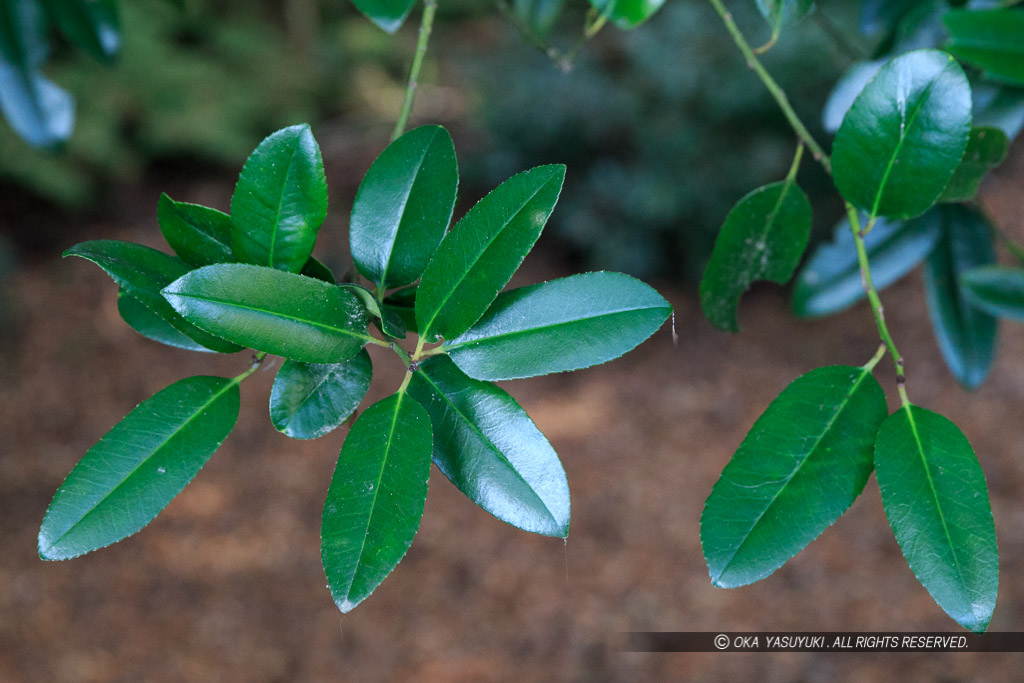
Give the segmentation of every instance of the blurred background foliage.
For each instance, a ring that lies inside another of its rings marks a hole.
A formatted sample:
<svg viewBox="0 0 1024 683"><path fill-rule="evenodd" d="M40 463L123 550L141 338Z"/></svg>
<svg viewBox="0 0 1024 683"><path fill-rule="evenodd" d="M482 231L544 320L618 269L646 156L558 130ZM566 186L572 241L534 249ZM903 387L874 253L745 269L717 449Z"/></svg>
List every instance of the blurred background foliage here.
<svg viewBox="0 0 1024 683"><path fill-rule="evenodd" d="M545 38L521 35L511 17L489 1L449 0L442 4L438 33L432 43L424 90L413 119L438 121L461 129L460 164L469 183L460 194L473 199L520 169L548 162L567 163L570 175L549 229L568 252L588 267L620 269L642 277L698 278L723 217L734 202L752 188L783 176L790 162L795 140L784 120L737 53L706 2L673 1L639 30L624 33L608 26L583 47L570 70L534 45L542 40L568 53L579 38L586 2L573 0ZM105 206L112 188L141 181L154 163L187 160L233 172L260 138L273 129L303 120L316 126L382 133L397 113L417 22L412 20L394 37L381 32L342 0L189 0L181 12L165 0L133 0L121 3L124 44L116 63L109 68L65 46L58 48L46 75L77 99L77 124L72 138L59 153L33 150L3 124L0 130L0 194L29 194L70 212ZM858 54L831 38L822 14L839 27L856 27L855 3L830 2L789 31L764 58L807 122L816 123L831 86ZM770 37L753 1L731 3L738 21L753 39ZM809 165L801 182L813 198L827 194L828 180ZM839 210L825 211L821 226L830 225Z"/></svg>

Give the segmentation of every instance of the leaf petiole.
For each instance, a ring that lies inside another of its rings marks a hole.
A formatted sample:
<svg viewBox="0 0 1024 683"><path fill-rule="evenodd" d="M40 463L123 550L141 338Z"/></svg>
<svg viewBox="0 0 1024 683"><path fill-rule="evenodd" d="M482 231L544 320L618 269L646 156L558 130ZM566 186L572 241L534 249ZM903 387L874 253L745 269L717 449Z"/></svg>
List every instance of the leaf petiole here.
<svg viewBox="0 0 1024 683"><path fill-rule="evenodd" d="M233 384L239 384L261 367L263 361L267 354L266 352L258 352L253 355L249 368L232 379Z"/></svg>

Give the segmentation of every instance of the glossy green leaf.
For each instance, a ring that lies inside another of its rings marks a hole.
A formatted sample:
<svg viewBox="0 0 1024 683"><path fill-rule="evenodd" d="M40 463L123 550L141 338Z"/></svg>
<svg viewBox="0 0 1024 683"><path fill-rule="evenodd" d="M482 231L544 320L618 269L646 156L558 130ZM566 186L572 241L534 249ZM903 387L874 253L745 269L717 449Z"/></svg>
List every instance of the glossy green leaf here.
<svg viewBox="0 0 1024 683"><path fill-rule="evenodd" d="M591 272L503 292L480 321L469 331L444 345L455 364L470 377L481 380L514 379L584 368L614 359L631 350L648 338L665 322L672 310L670 304L649 286L627 275L609 272Z"/></svg>
<svg viewBox="0 0 1024 683"><path fill-rule="evenodd" d="M947 206L940 209L943 228L942 237L928 258L924 272L925 293L935 336L946 363L954 377L966 388L973 389L981 385L987 376L995 354L997 335L997 322L995 318L969 304L960 285L960 275L973 268L994 263L995 255L988 223L982 215L963 206Z"/></svg>
<svg viewBox="0 0 1024 683"><path fill-rule="evenodd" d="M254 349L309 363L337 363L355 356L368 340L366 311L353 294L339 287L314 279L265 267L241 264L216 264L192 271L168 285L162 292L167 301L184 317L213 334Z"/></svg>
<svg viewBox="0 0 1024 683"><path fill-rule="evenodd" d="M498 293L508 282L538 238L557 201L564 178L565 166L547 165L520 173L503 183L474 206L445 237L425 269L416 300L416 318L420 332L429 342L441 337L450 340L466 331L483 315Z"/></svg>
<svg viewBox="0 0 1024 683"><path fill-rule="evenodd" d="M177 330L194 341L214 351L228 353L240 351L241 347L203 330L179 315L161 295L161 289L189 271L188 266L180 260L164 253L141 245L113 240L96 240L78 244L65 251L64 256L78 256L93 262L104 270L126 294L137 300Z"/></svg>
<svg viewBox="0 0 1024 683"><path fill-rule="evenodd" d="M556 453L522 407L504 391L491 383L474 380L462 373L448 358L437 356L421 362L409 385L409 394L425 407L432 421L434 434L433 459L444 475L471 500L499 519L524 530L550 536L567 537L570 517L570 498L566 476Z"/></svg>
<svg viewBox="0 0 1024 683"><path fill-rule="evenodd" d="M309 364L287 359L278 372L271 392L269 409L272 422L277 430L292 438L313 439L325 435L343 423L360 404L370 384L372 369L370 357L364 349L351 359L337 364Z"/></svg>
<svg viewBox="0 0 1024 683"><path fill-rule="evenodd" d="M512 4L512 13L520 23L528 28L538 38L546 38L551 32L565 8L566 0L514 0Z"/></svg>
<svg viewBox="0 0 1024 683"><path fill-rule="evenodd" d="M810 12L814 4L814 0L757 0L756 3L759 10L770 26L773 36L778 36L784 26L792 24L800 20Z"/></svg>
<svg viewBox="0 0 1024 683"><path fill-rule="evenodd" d="M910 217L923 213L939 198L960 162L967 144L971 121L971 97L970 86L961 68L951 56L936 50L914 50L889 61L862 90L846 114L835 138L832 159L834 182L844 198L871 215Z"/></svg>
<svg viewBox="0 0 1024 683"><path fill-rule="evenodd" d="M1000 164L1006 156L1009 144L1006 135L997 127L976 127L971 129L970 137L963 157L950 182L940 197L941 202L957 202L973 200L977 194L980 182L989 171Z"/></svg>
<svg viewBox="0 0 1024 683"><path fill-rule="evenodd" d="M619 29L632 29L645 22L659 10L664 4L666 0L589 0L591 5L602 14L607 16Z"/></svg>
<svg viewBox="0 0 1024 683"><path fill-rule="evenodd" d="M162 390L139 405L87 452L61 485L48 509L39 533L38 547L40 558L51 560L69 559L111 544L137 532L151 521L192 479L233 429L239 413L239 393L237 381L218 377L201 376L184 379Z"/></svg>
<svg viewBox="0 0 1024 683"><path fill-rule="evenodd" d="M353 4L368 18L379 27L389 33L393 33L400 28L417 0L353 0Z"/></svg>
<svg viewBox="0 0 1024 683"><path fill-rule="evenodd" d="M417 291L417 287L409 287L397 291L385 297L382 303L384 310L397 315L403 322L408 332L417 333L415 314L415 300Z"/></svg>
<svg viewBox="0 0 1024 683"><path fill-rule="evenodd" d="M984 266L969 270L961 275L961 287L966 300L977 308L992 315L1024 323L1024 270L1018 267Z"/></svg>
<svg viewBox="0 0 1024 683"><path fill-rule="evenodd" d="M1024 14L1017 9L996 8L987 10L950 10L943 15L943 22L949 34L949 40L946 46L954 55L966 62L983 70L986 77L993 80L1024 87Z"/></svg>
<svg viewBox="0 0 1024 683"><path fill-rule="evenodd" d="M453 211L458 183L458 172L453 142L445 129L438 126L424 126L408 132L390 144L373 163L362 180L352 208L350 231L351 254L359 273L383 289L406 286L419 278L446 231Z"/></svg>
<svg viewBox="0 0 1024 683"><path fill-rule="evenodd" d="M741 297L754 281L768 280L781 284L787 282L799 264L810 235L812 218L811 207L806 195L792 179L758 188L741 199L729 213L716 240L714 249L700 285L700 300L705 316L718 328L729 331L738 331L736 312Z"/></svg>
<svg viewBox="0 0 1024 683"><path fill-rule="evenodd" d="M872 470L874 438L887 413L884 392L866 367L830 366L816 369L796 379L774 400L756 422L720 476L706 502L701 519L701 542L713 585L726 588L741 586L766 578L835 522L860 494Z"/></svg>
<svg viewBox="0 0 1024 683"><path fill-rule="evenodd" d="M820 245L795 278L792 300L792 307L795 314L802 317L816 317L828 315L844 310L865 297L854 241L847 219L842 219L835 228L833 242ZM929 213L919 218L908 222L879 219L872 230L864 239L875 286L880 290L895 282L915 268L933 249L941 234L941 225L936 214Z"/></svg>
<svg viewBox="0 0 1024 683"><path fill-rule="evenodd" d="M232 226L231 218L223 212L204 206L175 201L166 194L162 194L158 202L157 216L161 231L169 245L181 259L192 266L197 267L219 263L226 263L235 261L231 250Z"/></svg>
<svg viewBox="0 0 1024 683"><path fill-rule="evenodd" d="M237 261L271 267L298 273L310 258L319 228L326 216L327 204L327 187L320 150L307 124L282 129L266 138L248 158L243 168L231 200L231 216L233 224L232 247Z"/></svg>
<svg viewBox="0 0 1024 683"><path fill-rule="evenodd" d="M374 294L365 288L355 284L344 284L339 286L353 293L374 319L378 327L385 335L395 339L404 339L406 335L406 329L404 320L399 314L384 307Z"/></svg>
<svg viewBox="0 0 1024 683"><path fill-rule="evenodd" d="M8 0L0 3L0 85L0 109L16 133L31 145L39 147L55 147L70 138L74 122L74 103L70 95L42 76L39 70L49 52L46 21L41 6L34 0Z"/></svg>
<svg viewBox="0 0 1024 683"><path fill-rule="evenodd" d="M998 555L994 525L984 473L967 439L953 423L940 415L916 406L906 405L885 420L879 432L875 448L875 468L884 508L896 538L911 569L942 609L965 628L978 633L986 630L995 605L998 585Z"/></svg>
<svg viewBox="0 0 1024 683"><path fill-rule="evenodd" d="M117 303L119 313L124 321L137 332L143 336L169 346L194 351L207 352L211 351L177 330L169 323L136 299L119 290Z"/></svg>
<svg viewBox="0 0 1024 683"><path fill-rule="evenodd" d="M116 54L121 44L120 24L115 0L42 0L51 18L65 36L78 47L95 58L104 61L111 61Z"/></svg>
<svg viewBox="0 0 1024 683"><path fill-rule="evenodd" d="M341 612L349 612L370 594L398 564L412 543L423 513L431 461L432 439L430 418L422 406L404 393L398 393L371 406L354 423L344 443L325 503L321 530L322 560L332 596Z"/></svg>
<svg viewBox="0 0 1024 683"><path fill-rule="evenodd" d="M336 280L334 275L330 268L315 258L310 257L300 273L305 276L326 282L330 284L335 284Z"/></svg>

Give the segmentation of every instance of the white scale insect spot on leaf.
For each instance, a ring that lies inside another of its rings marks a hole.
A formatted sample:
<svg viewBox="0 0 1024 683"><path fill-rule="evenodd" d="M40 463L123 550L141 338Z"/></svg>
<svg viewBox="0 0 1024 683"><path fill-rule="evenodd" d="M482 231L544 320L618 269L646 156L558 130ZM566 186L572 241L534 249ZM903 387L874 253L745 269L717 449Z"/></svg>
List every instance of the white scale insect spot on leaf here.
<svg viewBox="0 0 1024 683"><path fill-rule="evenodd" d="M166 468L161 466L157 468L157 472L158 474L162 474L166 473Z"/></svg>

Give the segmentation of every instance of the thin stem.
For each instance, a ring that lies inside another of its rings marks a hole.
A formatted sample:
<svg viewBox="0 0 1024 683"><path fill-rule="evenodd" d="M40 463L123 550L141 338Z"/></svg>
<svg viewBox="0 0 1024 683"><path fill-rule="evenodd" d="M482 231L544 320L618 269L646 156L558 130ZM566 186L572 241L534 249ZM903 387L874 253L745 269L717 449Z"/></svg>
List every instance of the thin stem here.
<svg viewBox="0 0 1024 683"><path fill-rule="evenodd" d="M901 396L906 395L903 386L905 382L904 369L904 361L895 344L884 317L884 309L877 291L873 282L867 253L861 230L859 217L856 210L851 204L847 203L846 207L852 233L854 238L863 285L872 309L881 340L888 349L896 365L897 377L897 383L901 391Z"/></svg>
<svg viewBox="0 0 1024 683"><path fill-rule="evenodd" d="M824 167L827 172L831 173L830 159L796 114L785 93L760 62L752 49L721 0L709 0L736 44L747 61L748 66L753 69L770 93L774 98L793 129L811 152L814 158Z"/></svg>
<svg viewBox="0 0 1024 683"><path fill-rule="evenodd" d="M420 73L429 42L437 7L437 0L424 0L424 9L418 36L417 46L410 71L402 107L391 138L392 141L401 136L405 131L418 87Z"/></svg>
<svg viewBox="0 0 1024 683"><path fill-rule="evenodd" d="M788 171L785 181L792 183L795 179L803 156L804 146L802 142L797 144L797 149L794 156L789 172Z"/></svg>
<svg viewBox="0 0 1024 683"><path fill-rule="evenodd" d="M380 339L368 334L363 336L364 341L371 343L384 348L393 348L392 343Z"/></svg>
<svg viewBox="0 0 1024 683"><path fill-rule="evenodd" d="M418 358L426 358L431 356L444 354L448 353L448 349L443 346L439 346L421 351Z"/></svg>
<svg viewBox="0 0 1024 683"><path fill-rule="evenodd" d="M407 388L415 371L414 366L410 366L407 371L399 388L396 393L401 394L406 391Z"/></svg>
<svg viewBox="0 0 1024 683"><path fill-rule="evenodd" d="M247 370L233 378L234 383L240 383L255 372L261 365L267 354L266 352L258 352L253 355L250 366Z"/></svg>
<svg viewBox="0 0 1024 683"><path fill-rule="evenodd" d="M586 18L583 35L584 39L588 40L597 35L607 22L609 17L608 13L603 13L597 14L593 7L588 13Z"/></svg>
<svg viewBox="0 0 1024 683"><path fill-rule="evenodd" d="M887 351L887 346L883 343L881 343L878 348L874 356L863 366L871 373L875 367Z"/></svg>

